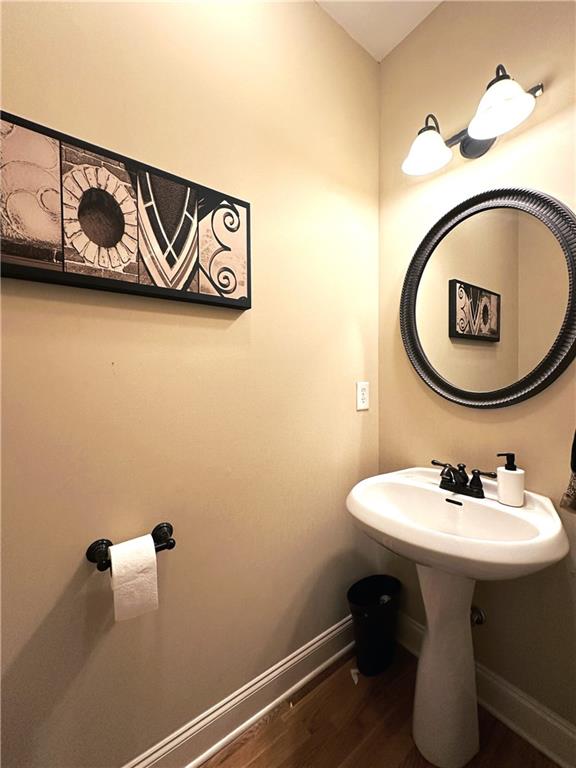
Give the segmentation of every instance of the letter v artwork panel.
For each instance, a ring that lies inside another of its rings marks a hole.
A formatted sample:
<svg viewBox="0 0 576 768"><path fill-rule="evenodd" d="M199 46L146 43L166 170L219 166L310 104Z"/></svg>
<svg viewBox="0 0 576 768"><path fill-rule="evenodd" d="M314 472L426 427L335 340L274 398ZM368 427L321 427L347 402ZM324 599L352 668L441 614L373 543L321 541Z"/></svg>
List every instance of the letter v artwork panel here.
<svg viewBox="0 0 576 768"><path fill-rule="evenodd" d="M246 309L251 307L250 244L250 203L31 122L2 111L0 155L0 256L2 276L235 308Z"/></svg>

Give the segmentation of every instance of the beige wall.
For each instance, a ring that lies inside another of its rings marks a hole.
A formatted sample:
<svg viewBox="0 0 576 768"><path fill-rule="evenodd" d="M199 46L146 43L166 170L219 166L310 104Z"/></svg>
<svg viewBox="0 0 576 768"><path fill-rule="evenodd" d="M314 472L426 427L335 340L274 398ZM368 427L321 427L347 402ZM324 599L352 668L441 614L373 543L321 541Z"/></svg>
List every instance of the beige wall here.
<svg viewBox="0 0 576 768"><path fill-rule="evenodd" d="M532 216L522 215L518 217L518 245L523 267L519 271L519 326L521 330L518 340L519 372L524 375L531 371L543 358L555 340L565 315L568 298L568 285L566 260L556 238L544 224Z"/></svg>
<svg viewBox="0 0 576 768"><path fill-rule="evenodd" d="M559 501L569 477L569 451L575 424L575 370L573 366L540 396L510 408L486 412L463 408L439 398L419 379L405 355L399 331L398 308L403 277L415 249L432 224L458 202L482 190L504 186L531 187L549 193L576 209L575 96L575 4L548 2L451 2L442 4L384 60L381 69L381 196L380 449L382 470L425 464L433 457L491 469L497 464L497 451L517 450L519 464L527 470L527 486ZM475 632L478 657L484 664L564 716L576 722L576 656L576 586L565 561L534 576L511 582L479 584L475 599L488 613L488 624ZM427 112L435 112L446 138L465 126L497 64L502 62L526 88L542 80L547 87L530 121L505 137L482 159L467 162L456 153L453 162L438 174L415 180L402 175L400 165ZM413 566L391 555L383 555L384 567L401 575L408 587L407 611L420 620L423 615Z"/></svg>
<svg viewBox="0 0 576 768"><path fill-rule="evenodd" d="M349 523L343 500L355 481L377 470L378 65L314 4L39 4L3 5L3 108L252 202L253 310L244 313L8 280L3 285L4 622L5 768L118 766L146 749L347 614L345 587L373 568L375 547ZM145 533L164 518L174 523L177 548L159 556L160 611L122 624L113 624L109 579L84 561L85 546L102 535L117 541ZM371 411L357 414L354 407L354 380L369 379L374 387Z"/></svg>

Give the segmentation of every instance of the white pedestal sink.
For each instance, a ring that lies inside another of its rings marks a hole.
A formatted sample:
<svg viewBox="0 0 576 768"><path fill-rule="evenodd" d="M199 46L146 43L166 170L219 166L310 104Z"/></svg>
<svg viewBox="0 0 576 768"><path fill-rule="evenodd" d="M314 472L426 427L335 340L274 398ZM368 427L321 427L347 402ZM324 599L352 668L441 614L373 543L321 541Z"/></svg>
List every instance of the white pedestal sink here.
<svg viewBox="0 0 576 768"><path fill-rule="evenodd" d="M439 472L429 468L413 468L369 478L355 485L347 499L348 509L365 532L387 548L416 562L427 619L427 626L418 666L413 723L414 740L424 757L439 768L462 768L479 749L475 674L469 609L476 579L498 580L522 576L539 570L563 558L569 551L568 540L552 502L543 496L526 491L524 507L518 508L505 506L496 501L496 482L484 481L485 499L476 499L439 489Z"/></svg>

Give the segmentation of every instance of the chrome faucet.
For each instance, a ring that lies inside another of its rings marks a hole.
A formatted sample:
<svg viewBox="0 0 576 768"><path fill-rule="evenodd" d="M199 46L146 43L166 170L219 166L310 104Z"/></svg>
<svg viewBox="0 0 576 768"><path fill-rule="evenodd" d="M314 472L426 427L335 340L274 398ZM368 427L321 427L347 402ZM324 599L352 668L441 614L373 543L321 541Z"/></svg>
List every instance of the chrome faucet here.
<svg viewBox="0 0 576 768"><path fill-rule="evenodd" d="M432 465L442 467L440 478L440 488L455 493L470 496L476 498L484 498L485 496L481 477L488 477L493 479L497 476L495 472L485 472L478 469L473 469L470 480L466 470L466 464L460 463L455 467L451 464L435 460L431 460Z"/></svg>

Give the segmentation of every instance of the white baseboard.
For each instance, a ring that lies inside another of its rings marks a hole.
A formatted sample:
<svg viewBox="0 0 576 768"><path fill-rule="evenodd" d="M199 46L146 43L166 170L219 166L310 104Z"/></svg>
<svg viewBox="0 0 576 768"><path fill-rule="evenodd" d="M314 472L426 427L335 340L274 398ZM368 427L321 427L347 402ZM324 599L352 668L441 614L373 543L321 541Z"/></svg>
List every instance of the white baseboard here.
<svg viewBox="0 0 576 768"><path fill-rule="evenodd" d="M351 617L348 616L235 692L124 766L124 768L197 768L214 754L353 648ZM576 768L576 727L546 707L482 665L476 664L479 703L496 717L563 768ZM423 626L403 613L399 615L398 640L408 650L418 657L424 632Z"/></svg>
<svg viewBox="0 0 576 768"><path fill-rule="evenodd" d="M576 727L510 683L481 664L476 663L478 698L481 705L511 729L554 761L564 768L576 768ZM400 643L416 656L419 654L425 627L402 613L399 618L398 637Z"/></svg>
<svg viewBox="0 0 576 768"><path fill-rule="evenodd" d="M124 766L126 768L196 768L283 701L288 698L326 668L350 651L353 645L351 616L348 616L235 692Z"/></svg>

